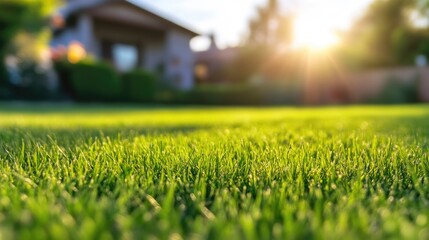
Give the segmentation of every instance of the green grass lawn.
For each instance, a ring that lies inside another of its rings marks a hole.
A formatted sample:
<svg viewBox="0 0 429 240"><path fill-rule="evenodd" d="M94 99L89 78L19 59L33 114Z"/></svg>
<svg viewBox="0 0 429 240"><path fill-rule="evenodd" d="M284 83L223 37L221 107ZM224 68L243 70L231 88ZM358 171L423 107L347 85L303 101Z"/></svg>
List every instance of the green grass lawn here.
<svg viewBox="0 0 429 240"><path fill-rule="evenodd" d="M310 108L155 108L84 106L11 106L4 104L0 106L0 239L259 239L365 239L401 238L410 239L429 239L429 106L390 106Z"/></svg>

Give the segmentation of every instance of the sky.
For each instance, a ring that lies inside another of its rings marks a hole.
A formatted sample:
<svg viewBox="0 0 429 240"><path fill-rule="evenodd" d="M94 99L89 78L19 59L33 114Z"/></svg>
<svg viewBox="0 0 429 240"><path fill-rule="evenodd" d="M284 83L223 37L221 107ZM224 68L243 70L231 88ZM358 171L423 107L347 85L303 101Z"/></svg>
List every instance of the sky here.
<svg viewBox="0 0 429 240"><path fill-rule="evenodd" d="M256 7L264 5L267 0L133 0L152 7L172 19L203 34L214 33L218 44L221 48L238 45L246 33L249 20L256 15ZM314 45L320 44L321 46L333 44L337 41L335 31L347 29L354 20L361 15L371 1L372 0L280 0L282 11L286 13L292 13L296 16L295 23L295 44L299 46ZM191 45L194 50L202 50L207 47L207 40L200 38L192 41Z"/></svg>

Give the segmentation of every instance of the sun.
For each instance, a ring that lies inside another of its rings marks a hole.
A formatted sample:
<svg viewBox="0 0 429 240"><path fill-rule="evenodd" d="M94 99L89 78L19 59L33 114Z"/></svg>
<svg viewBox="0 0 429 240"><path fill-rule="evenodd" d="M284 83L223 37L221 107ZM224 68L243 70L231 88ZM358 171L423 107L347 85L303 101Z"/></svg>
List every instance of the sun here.
<svg viewBox="0 0 429 240"><path fill-rule="evenodd" d="M294 28L294 45L297 47L302 47L309 48L315 50L324 50L328 48L333 46L338 43L338 39L335 33L335 22L331 22L330 18L324 18L320 16L303 15L298 17L295 21Z"/></svg>

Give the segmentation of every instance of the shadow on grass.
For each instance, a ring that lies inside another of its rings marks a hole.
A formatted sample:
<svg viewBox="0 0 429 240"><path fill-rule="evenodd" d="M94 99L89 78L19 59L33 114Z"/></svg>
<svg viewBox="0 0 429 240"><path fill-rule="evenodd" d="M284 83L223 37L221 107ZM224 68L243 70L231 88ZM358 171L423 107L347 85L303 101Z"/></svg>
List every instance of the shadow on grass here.
<svg viewBox="0 0 429 240"><path fill-rule="evenodd" d="M91 142L100 139L112 139L127 140L143 136L174 136L191 133L200 130L209 129L210 127L189 125L187 126L174 127L168 126L164 127L126 126L100 127L72 127L62 128L36 127L8 127L0 129L0 149L11 148L19 146L23 143L34 145L55 143L61 146L69 146L78 145Z"/></svg>
<svg viewBox="0 0 429 240"><path fill-rule="evenodd" d="M85 104L65 103L61 104L53 103L47 103L45 104L41 103L37 104L29 103L0 103L0 113L19 114L64 114L68 115L79 114L98 114L102 113L105 114L126 113L128 114L133 112L140 113L158 111L173 111L191 109L216 109L220 108L225 109L243 108L243 106L215 106L193 105L168 105L146 104L124 104L120 103L116 104L103 104L97 103ZM251 108L258 108L258 106L251 106Z"/></svg>

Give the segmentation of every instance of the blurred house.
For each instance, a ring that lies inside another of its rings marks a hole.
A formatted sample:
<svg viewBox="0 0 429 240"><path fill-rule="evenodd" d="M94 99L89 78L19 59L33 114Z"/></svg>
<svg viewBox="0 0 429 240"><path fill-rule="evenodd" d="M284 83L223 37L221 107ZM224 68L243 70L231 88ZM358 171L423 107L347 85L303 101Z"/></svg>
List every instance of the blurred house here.
<svg viewBox="0 0 429 240"><path fill-rule="evenodd" d="M239 47L232 47L224 49L219 49L216 43L214 35L210 35L210 47L205 51L201 51L196 53L196 58L195 75L198 83L223 83L228 81L227 74L228 68L238 55L239 51Z"/></svg>
<svg viewBox="0 0 429 240"><path fill-rule="evenodd" d="M52 48L64 48L74 43L78 42L85 48L86 52L97 59L106 61L112 64L118 71L123 72L138 68L142 68L162 74L171 85L181 89L190 89L194 83L194 77L193 70L195 62L195 57L190 47L190 40L198 34L194 31L162 16L155 11L139 3L125 0L68 0L66 4L52 19L52 23L54 30L53 38L50 44Z"/></svg>

